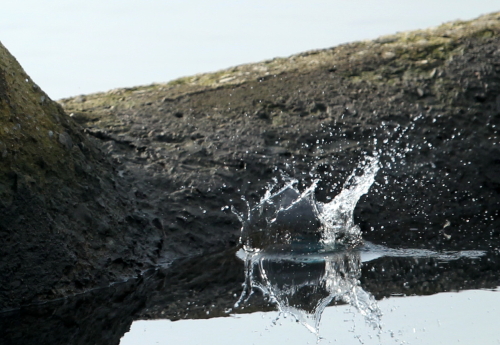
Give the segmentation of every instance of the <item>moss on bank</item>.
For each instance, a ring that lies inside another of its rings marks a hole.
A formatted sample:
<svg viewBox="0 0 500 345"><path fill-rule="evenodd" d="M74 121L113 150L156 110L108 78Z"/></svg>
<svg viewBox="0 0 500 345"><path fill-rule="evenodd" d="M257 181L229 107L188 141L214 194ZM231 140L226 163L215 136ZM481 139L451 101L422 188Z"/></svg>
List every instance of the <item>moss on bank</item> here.
<svg viewBox="0 0 500 345"><path fill-rule="evenodd" d="M0 310L30 302L34 298L49 299L77 292L96 286L95 277L101 277L105 280L116 280L119 275L136 275L136 267L144 267L144 263L157 256L152 251L156 244L143 245L146 258L139 264L135 263L138 247L132 253L123 249L140 243L159 240L159 234L139 215L134 217L135 208L128 196L128 187L124 187L116 181L114 168L95 142L84 134L82 128L67 115L59 104L51 100L31 79L4 46L0 43L0 246L2 250L0 257ZM127 264L118 263L116 269L108 269L114 266L113 259ZM130 238L135 235L141 239L136 241Z"/></svg>
<svg viewBox="0 0 500 345"><path fill-rule="evenodd" d="M31 79L4 46L0 42L0 191L1 202L8 204L15 190L19 184L26 184L43 188L47 180L52 178L69 179L74 172L74 151L79 149L73 145L77 135L62 108L48 97Z"/></svg>
<svg viewBox="0 0 500 345"><path fill-rule="evenodd" d="M131 88L116 89L106 92L64 99L60 101L66 110L84 122L100 120L114 125L118 124L112 115L118 110L133 109L149 103L164 102L189 94L217 88L229 87L284 73L304 73L317 69L327 69L355 82L383 83L396 84L405 80L418 78L424 80L439 77L439 67L456 55L462 54L469 38L478 38L487 39L500 34L500 12L482 16L472 21L456 21L443 24L437 27L385 36L375 40L350 43L327 49L310 51L294 55L287 58L276 58L262 62L242 65L219 71L180 78L164 84L156 84Z"/></svg>

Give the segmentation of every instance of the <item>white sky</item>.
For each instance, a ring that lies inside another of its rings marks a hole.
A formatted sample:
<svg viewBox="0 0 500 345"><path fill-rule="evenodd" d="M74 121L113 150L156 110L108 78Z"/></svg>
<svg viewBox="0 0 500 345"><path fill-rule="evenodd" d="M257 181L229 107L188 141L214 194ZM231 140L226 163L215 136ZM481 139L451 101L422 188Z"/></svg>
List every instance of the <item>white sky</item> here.
<svg viewBox="0 0 500 345"><path fill-rule="evenodd" d="M278 56L287 56L306 50L329 47L350 41L373 38L386 34L438 25L444 22L457 19L471 19L483 14L500 10L499 0L422 0L416 1L394 0L247 0L215 0L209 1L161 0L56 0L46 1L24 0L3 0L0 15L0 40L20 62L31 77L54 99L75 95L167 81L183 76L212 71L244 63L260 61Z"/></svg>

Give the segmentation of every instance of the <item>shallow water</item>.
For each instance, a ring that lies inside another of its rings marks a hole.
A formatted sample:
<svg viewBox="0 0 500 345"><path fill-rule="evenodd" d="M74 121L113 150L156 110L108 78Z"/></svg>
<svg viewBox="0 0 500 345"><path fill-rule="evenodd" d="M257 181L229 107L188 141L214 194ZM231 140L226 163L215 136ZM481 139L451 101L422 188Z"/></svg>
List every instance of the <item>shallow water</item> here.
<svg viewBox="0 0 500 345"><path fill-rule="evenodd" d="M225 252L173 262L171 266L146 273L143 277L69 298L42 304L26 306L18 310L0 313L0 344L157 344L252 344L281 343L288 339L290 344L315 344L318 335L295 321L295 315L279 313L279 305L264 295L262 290L256 289L249 299L235 306L245 288L245 267L242 253L237 254L237 248ZM443 253L413 250L394 250L368 244L366 248L353 251L324 254L323 265L315 260L316 269L308 269L309 278L300 270L277 268L276 264L266 266L274 269L275 276L268 275L269 282L285 283L291 280L309 289L310 294L290 296L289 303L307 310L306 302L318 297L328 298L325 280L334 276L331 265L326 269L324 262L343 255L351 258L351 266L344 266L344 280L373 300L380 311L380 327L373 328L355 305L333 299L321 313L318 333L322 343L359 344L358 337L366 344L380 343L443 344L459 341L463 344L497 344L500 295L496 288L500 285L500 254L493 252L467 252ZM319 283L319 289L312 291L313 282Z"/></svg>
<svg viewBox="0 0 500 345"><path fill-rule="evenodd" d="M443 263L462 258L466 258L472 263L487 253L480 251L436 252L428 250L408 249L393 249L367 242L362 245L350 249L315 253L300 251L295 247L293 251L283 251L282 247L277 251L248 252L244 250L237 251L237 255L245 264L245 274L246 278L241 296L234 306L238 308L245 304L256 290L260 292L275 305L283 315L290 316L319 337L320 333L320 321L325 308L332 303L344 303L353 307L373 329L381 329L382 313L372 293L364 290L360 283L362 276L361 264L380 258L398 257L408 259L415 259L422 258L439 260Z"/></svg>
<svg viewBox="0 0 500 345"><path fill-rule="evenodd" d="M470 278L461 275L471 269L478 272L484 271L484 263L496 261L488 253L480 251L442 252L413 249L393 249L369 243L356 248L326 253L313 253L296 250L284 254L282 248L277 251L250 253L241 249L235 254L245 265L246 277L242 293L234 307L225 311L228 317L219 317L203 320L182 320L175 322L160 319L135 321L121 340L121 345L136 344L275 344L279 343L298 344L330 343L351 344L447 344L451 343L472 344L500 344L500 336L497 330L497 321L500 316L500 293L497 287L464 291L433 294L440 287L445 290L459 290L460 284ZM278 311L245 313L245 308L252 308L255 302L268 300ZM405 281L404 272L421 281ZM372 282L362 273L376 273ZM417 296L418 292L432 296ZM375 287L372 295L369 287ZM380 293L388 294L380 299ZM498 272L493 280L498 281Z"/></svg>

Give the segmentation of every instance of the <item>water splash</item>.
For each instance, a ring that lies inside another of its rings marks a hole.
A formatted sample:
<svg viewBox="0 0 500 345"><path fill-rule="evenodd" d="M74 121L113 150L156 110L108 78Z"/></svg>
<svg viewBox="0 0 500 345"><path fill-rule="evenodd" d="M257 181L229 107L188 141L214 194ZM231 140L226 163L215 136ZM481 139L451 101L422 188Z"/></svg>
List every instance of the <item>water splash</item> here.
<svg viewBox="0 0 500 345"><path fill-rule="evenodd" d="M366 156L348 178L341 191L330 203L318 203L320 211L318 216L322 225L323 235L323 242L327 245L332 245L340 240L344 243L359 243L361 240L361 232L359 226L354 224L353 215L354 209L361 196L367 193L374 181L379 168L378 155L373 156Z"/></svg>
<svg viewBox="0 0 500 345"><path fill-rule="evenodd" d="M341 191L331 202L325 203L317 201L314 194L319 180L315 180L308 188L300 192L297 187L299 181L294 179L288 179L280 189L277 180L269 186L263 198L253 207L248 206L248 212L246 216L240 213L233 208L233 212L238 216L242 224L240 241L248 252L271 247L297 245L305 245L316 251L320 247L331 249L338 245L355 245L361 243L361 232L359 226L354 224L353 215L354 209L360 197L368 192L379 169L378 153L372 156L365 156L347 179Z"/></svg>
<svg viewBox="0 0 500 345"><path fill-rule="evenodd" d="M456 260L461 258L476 259L486 255L486 251L480 250L441 251L440 252L427 249L405 248L398 249L396 248L391 248L366 241L363 245L356 249L359 250L361 257L363 263L383 257L396 257L429 258L433 258L444 261L449 261Z"/></svg>
<svg viewBox="0 0 500 345"><path fill-rule="evenodd" d="M360 197L368 192L379 169L378 155L370 156L366 155L361 161L344 183L342 190L331 202L325 203L315 200L315 191L319 180L313 181L311 185L302 192L297 188L298 180L288 178L280 188L277 179L269 186L263 198L253 208L248 205L248 212L246 217L239 213L233 208L233 212L237 215L242 223L241 236L240 240L244 249L238 253L245 263L246 279L243 292L235 307L249 298L255 289L262 291L270 300L278 305L280 311L286 315L291 315L313 333L319 336L319 325L322 312L332 301L336 301L350 304L356 308L374 328L380 328L381 313L374 298L359 286L359 280L361 273L361 262L359 252L350 250L362 242L360 227L354 224L353 211Z"/></svg>

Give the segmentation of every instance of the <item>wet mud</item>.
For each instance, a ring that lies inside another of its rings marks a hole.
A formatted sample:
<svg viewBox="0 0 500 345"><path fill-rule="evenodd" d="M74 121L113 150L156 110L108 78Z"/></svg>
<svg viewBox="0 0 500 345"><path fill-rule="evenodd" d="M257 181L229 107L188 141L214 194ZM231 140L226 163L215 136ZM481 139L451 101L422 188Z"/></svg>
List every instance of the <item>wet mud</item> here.
<svg viewBox="0 0 500 345"><path fill-rule="evenodd" d="M57 138L42 149L58 145L58 161L39 160L34 170L18 164L23 151L1 151L13 172L2 172L0 220L1 262L0 311L83 292L144 273L148 269L173 262L186 262L182 270L166 269L159 294L134 295L129 291L115 298L132 298L130 316L109 321L110 344L134 317L156 317L157 311L145 308L152 300L165 298L165 307L157 310L172 319L206 313L202 306L199 314L174 307L177 301L191 298L182 291L193 291L200 306L221 295L220 311L230 307L230 298L240 286L242 271L233 267L218 275L233 259L223 259L209 271L192 257L214 255L238 246L241 224L230 209L231 205L243 212L247 206L242 197L253 204L259 201L271 179L285 175L302 181L302 187L319 178L316 199L327 202L341 191L343 182L366 153L379 152L381 168L369 193L361 198L353 214L366 240L389 246L443 250L461 249L486 250L495 259L500 247L500 48L500 15L494 14L481 19L479 25L461 24L457 26L476 28L459 35L449 27L430 33L420 32L368 42L360 42L270 62L268 72L251 74L235 83L198 84L188 82L118 90L59 101L62 107L43 109ZM433 292L461 288L437 282L422 287L416 271L410 271L415 286L384 288L378 279L363 281L377 297L410 289ZM457 269L445 279L477 282L477 287L498 283L486 261L476 280L462 277ZM14 119L24 113L7 97L15 92L1 77L0 88L3 109ZM307 59L307 67L271 69ZM414 270L439 269L433 263L423 262ZM121 312L108 302L103 304L111 316ZM392 259L386 274L399 267L401 259ZM45 103L37 93L33 104ZM38 138L33 147L46 143ZM12 313L22 315L24 308ZM63 316L57 322L68 322Z"/></svg>

